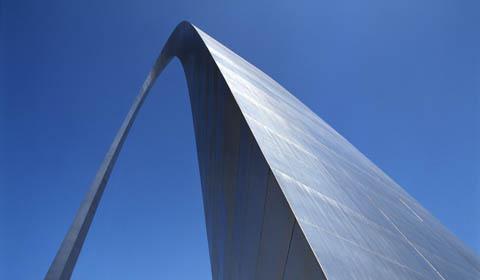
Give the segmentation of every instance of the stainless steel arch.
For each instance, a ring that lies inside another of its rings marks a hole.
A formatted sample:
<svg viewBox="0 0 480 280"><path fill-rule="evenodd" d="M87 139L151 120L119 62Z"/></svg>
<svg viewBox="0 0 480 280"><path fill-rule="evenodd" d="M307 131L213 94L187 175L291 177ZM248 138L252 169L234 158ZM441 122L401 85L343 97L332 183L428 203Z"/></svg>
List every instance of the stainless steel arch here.
<svg viewBox="0 0 480 280"><path fill-rule="evenodd" d="M334 130L275 81L188 22L181 22L171 35L141 89L113 142L47 274L45 279L69 279L116 159L136 115L156 78L173 57L178 57L183 65L188 84L194 124L202 187L213 279L466 279L480 279L480 262L476 256L399 186Z"/></svg>

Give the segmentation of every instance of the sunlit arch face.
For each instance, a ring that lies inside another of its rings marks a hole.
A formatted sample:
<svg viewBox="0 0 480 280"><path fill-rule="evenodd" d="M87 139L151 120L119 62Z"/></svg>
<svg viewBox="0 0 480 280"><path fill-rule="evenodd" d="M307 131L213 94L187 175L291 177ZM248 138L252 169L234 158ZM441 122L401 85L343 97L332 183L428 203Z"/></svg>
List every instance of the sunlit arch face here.
<svg viewBox="0 0 480 280"><path fill-rule="evenodd" d="M119 152L138 111L154 81L173 57L178 57L182 63L188 83L200 170L213 279L465 279L480 279L480 263L478 258L400 187L332 128L271 78L189 23L183 21L173 32L151 71L117 135L80 209L47 274L46 279L69 279L72 272L109 176Z"/></svg>

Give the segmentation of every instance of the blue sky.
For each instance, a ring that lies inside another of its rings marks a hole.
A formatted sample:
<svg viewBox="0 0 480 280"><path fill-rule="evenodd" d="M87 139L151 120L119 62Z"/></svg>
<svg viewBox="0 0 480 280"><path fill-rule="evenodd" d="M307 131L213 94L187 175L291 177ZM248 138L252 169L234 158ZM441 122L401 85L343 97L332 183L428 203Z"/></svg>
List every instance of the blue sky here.
<svg viewBox="0 0 480 280"><path fill-rule="evenodd" d="M473 0L406 0L272 1L268 4L257 1L53 1L1 0L0 8L0 279L39 279L43 277L115 133L166 39L177 23L186 18L278 81L338 131L402 186L476 252L480 254L480 103L480 16L480 2ZM179 63L175 60L157 81L130 134L107 188L72 279L211 279L192 122L185 80Z"/></svg>

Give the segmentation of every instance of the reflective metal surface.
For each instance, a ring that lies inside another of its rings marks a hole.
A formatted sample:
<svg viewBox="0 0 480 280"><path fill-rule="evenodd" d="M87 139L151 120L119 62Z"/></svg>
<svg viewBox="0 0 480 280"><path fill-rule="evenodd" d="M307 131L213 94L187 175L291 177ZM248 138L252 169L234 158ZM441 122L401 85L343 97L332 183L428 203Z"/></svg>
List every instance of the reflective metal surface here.
<svg viewBox="0 0 480 280"><path fill-rule="evenodd" d="M162 51L118 134L45 279L69 279L112 167L138 110L157 76L174 56L179 58L184 68L188 84L195 131L213 279L474 279L480 279L480 262L477 256L471 251L400 187L332 128L271 78L189 23L183 22L174 31Z"/></svg>

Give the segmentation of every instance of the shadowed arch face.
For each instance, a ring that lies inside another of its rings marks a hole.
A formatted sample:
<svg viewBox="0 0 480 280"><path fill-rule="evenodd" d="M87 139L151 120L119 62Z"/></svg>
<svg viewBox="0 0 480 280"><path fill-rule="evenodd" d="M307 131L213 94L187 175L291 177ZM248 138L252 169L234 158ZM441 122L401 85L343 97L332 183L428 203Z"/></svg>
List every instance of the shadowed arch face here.
<svg viewBox="0 0 480 280"><path fill-rule="evenodd" d="M173 57L179 57L187 79L193 117L213 279L453 279L478 279L480 275L480 263L477 257L399 186L326 123L272 79L191 24L182 21L177 27L168 40L119 131L47 274L45 279L69 279L119 151L138 112L156 78Z"/></svg>

